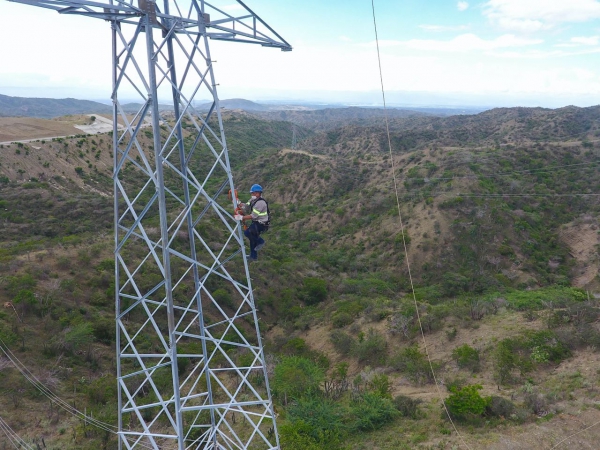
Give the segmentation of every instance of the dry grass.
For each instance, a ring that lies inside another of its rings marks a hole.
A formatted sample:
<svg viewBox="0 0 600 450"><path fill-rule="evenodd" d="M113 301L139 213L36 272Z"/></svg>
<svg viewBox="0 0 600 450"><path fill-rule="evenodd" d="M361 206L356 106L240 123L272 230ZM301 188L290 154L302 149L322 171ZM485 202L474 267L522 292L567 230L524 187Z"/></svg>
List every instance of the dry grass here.
<svg viewBox="0 0 600 450"><path fill-rule="evenodd" d="M9 143L14 141L23 140L47 138L79 134L82 132L73 126L78 121L68 120L53 120L23 117L4 117L0 119L0 143Z"/></svg>

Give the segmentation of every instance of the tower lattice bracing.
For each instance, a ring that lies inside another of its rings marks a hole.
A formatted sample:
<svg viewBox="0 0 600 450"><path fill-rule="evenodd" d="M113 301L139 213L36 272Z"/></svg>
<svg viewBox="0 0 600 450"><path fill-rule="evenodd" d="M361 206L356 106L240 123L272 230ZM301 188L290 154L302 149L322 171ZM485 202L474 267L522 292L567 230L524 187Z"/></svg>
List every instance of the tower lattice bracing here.
<svg viewBox="0 0 600 450"><path fill-rule="evenodd" d="M149 0L14 0L21 3L107 20L112 28L113 52L113 130L117 365L119 421L119 448L186 449L276 449L279 445L265 362L241 227L233 218L234 200L227 195L234 187L209 45L211 39L251 43L291 51L289 44L240 1L225 1L224 6L236 3L235 10L199 0L165 0L159 4ZM134 113L120 101L120 95L138 106ZM199 100L210 99L208 110L195 110Z"/></svg>

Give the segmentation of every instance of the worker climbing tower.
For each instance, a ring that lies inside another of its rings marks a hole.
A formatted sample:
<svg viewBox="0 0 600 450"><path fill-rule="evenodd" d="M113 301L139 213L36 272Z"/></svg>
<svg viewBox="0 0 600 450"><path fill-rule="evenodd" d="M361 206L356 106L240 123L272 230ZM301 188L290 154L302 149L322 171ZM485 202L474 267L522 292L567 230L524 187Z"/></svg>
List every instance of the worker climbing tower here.
<svg viewBox="0 0 600 450"><path fill-rule="evenodd" d="M186 449L277 449L279 445L259 327L240 224L233 219L235 196L227 197L228 192L235 192L209 43L213 40L252 43L288 51L292 47L240 0L165 0L159 3L150 0L12 0L20 3L52 9L62 14L76 14L107 20L112 28L114 199L116 320L119 448ZM120 102L120 92L129 99L136 94L138 109L133 114ZM209 108L198 112L193 105L210 98Z"/></svg>

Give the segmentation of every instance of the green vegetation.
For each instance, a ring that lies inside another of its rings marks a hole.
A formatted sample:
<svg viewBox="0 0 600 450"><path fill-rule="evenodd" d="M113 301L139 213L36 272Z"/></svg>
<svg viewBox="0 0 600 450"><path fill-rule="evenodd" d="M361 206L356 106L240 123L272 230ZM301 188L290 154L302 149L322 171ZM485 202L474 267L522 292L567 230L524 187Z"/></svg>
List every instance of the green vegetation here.
<svg viewBox="0 0 600 450"><path fill-rule="evenodd" d="M569 246L568 233L589 238L592 251L600 220L600 208L593 196L552 196L597 191L600 179L594 168L598 146L594 134L600 127L596 108L576 113L537 111L554 119L553 127L537 126L513 110L472 116L391 121L393 150L399 161L401 205L412 278L406 270L404 248L389 173L383 129L372 122L321 131L328 124L318 123L300 146L308 154L281 151L291 140L291 123L226 113L224 121L236 183L242 193L254 182L263 184L277 223L268 233L259 263L250 267L283 449L450 448L460 444L441 413L434 382L448 387L446 405L460 432L485 447L481 436L558 414L570 408L586 409L598 401L596 373L568 371L572 360L600 348L598 280L590 280L583 290L573 284L596 260L579 261ZM44 142L38 165L45 174L0 165L0 270L0 304L11 303L0 311L0 338L60 396L110 423L115 423L114 344L114 283L112 193L109 138L80 136ZM27 422L14 422L15 429L33 438L43 430L57 430L47 440L56 448L114 448L114 439L59 416L14 369L0 359L0 406L9 418L27 417ZM205 287L224 310L234 309L235 290L208 281ZM140 287L155 286L161 280L159 271L148 268L138 274ZM143 185L134 168L142 159L133 157L122 168L132 186ZM230 357L244 366L254 358L231 345L218 362ZM205 223L198 229L213 252L222 238ZM563 146L558 137L590 130L588 140ZM49 176L57 158L69 159L70 169ZM207 174L207 158L200 158L192 168L200 179ZM157 346L150 332L140 334L140 346L149 349ZM140 142L149 149L154 135L146 129L140 135ZM188 375L194 358L181 360L180 375ZM169 374L157 372L157 384L167 390ZM20 148L19 162L34 157L15 144L9 154ZM169 188L178 195L184 193L180 184L169 178ZM235 258L227 267L236 276L243 276ZM207 309L205 321L215 324L219 314ZM26 429L37 410L40 427ZM154 392L143 392L144 403L156 401ZM149 407L144 417L151 421L158 411ZM185 246L185 232L173 238ZM159 226L154 208L147 213ZM207 191L216 192L220 186L207 184ZM179 275L182 266L175 263L172 270ZM230 342L239 342L240 336L228 335ZM190 292L177 292L177 302ZM142 320L133 313L127 320ZM252 382L265 383L259 375Z"/></svg>

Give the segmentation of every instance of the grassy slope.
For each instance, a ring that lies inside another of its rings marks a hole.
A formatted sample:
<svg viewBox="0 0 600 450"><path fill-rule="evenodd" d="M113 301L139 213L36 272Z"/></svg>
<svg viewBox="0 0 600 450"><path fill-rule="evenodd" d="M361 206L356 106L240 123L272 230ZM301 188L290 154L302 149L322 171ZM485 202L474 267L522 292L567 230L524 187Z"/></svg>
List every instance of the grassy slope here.
<svg viewBox="0 0 600 450"><path fill-rule="evenodd" d="M483 385L485 394L497 393L493 360L496 343L525 329L545 330L556 312L544 308L579 304L576 291L548 289L537 294L519 294L519 289L570 283L573 260L558 233L561 226L584 218L587 224L595 223L597 204L594 198L542 197L549 193L597 192L595 110L568 110L552 120L556 127L543 132L549 119L543 111L516 109L484 113L476 117L435 119L437 125L398 124L394 129L395 163L401 186L401 206L410 241L409 252L433 359L441 363L438 376L445 381L473 378L469 371L457 369L450 352L461 343L479 349L484 365L474 380ZM410 297L392 190L391 175L381 128L346 127L313 136L300 147L317 155L278 150L290 142L291 125L261 122L247 115L228 115L226 127L238 187L258 182L267 186L275 221L253 282L262 318L273 327L267 343L270 352L303 356L330 366L329 377L338 362L349 362L349 380L386 372L392 384L392 395L406 394L424 400L425 420L396 419L378 432L347 435L347 442L354 448L401 448L399 442L443 448L459 442L439 415L439 402L432 384L417 385L393 361L399 350L418 340L416 319ZM108 136L43 143L39 153L11 147L11 160L0 159L2 174L9 179L0 192L3 204L2 303L30 289L38 297L17 307L25 322L20 324L11 308L0 311L0 332L19 356L63 398L94 410L94 417L115 421L111 376L113 370L110 244L111 198L97 193L110 193ZM10 367L0 370L2 417L30 439L46 436L50 448L112 448L105 436L59 414ZM596 338L589 334L569 343L575 353L563 363L546 362L506 383L500 395L526 406L527 380L557 411L574 412L594 402L597 372L580 370L576 361L593 362L596 354L586 349L586 340ZM495 420L492 427L460 428L477 449L508 438L523 443L527 437L510 420L508 427ZM575 310L562 325L565 334L575 335L597 312L594 303L581 320ZM329 296L324 302L310 307L312 291L305 286L306 277L325 280ZM401 315L409 318L407 334L390 333L390 324ZM540 197L468 197L457 194L538 193ZM347 348L333 345L329 338L333 330L347 334ZM589 120L588 134L565 140L564 131L580 132L579 123ZM74 331L84 332L90 323L92 338L76 341ZM472 319L475 301L482 301L483 319ZM543 133L555 133L562 139L539 143ZM556 437L572 428L558 418ZM522 430L538 426L529 411ZM523 172L557 165L568 166L554 171ZM573 385L573 397L558 397ZM282 417L294 418L280 405ZM350 408L352 403L342 398L341 405ZM539 126L527 124L533 115ZM593 431L584 439L598 439Z"/></svg>

